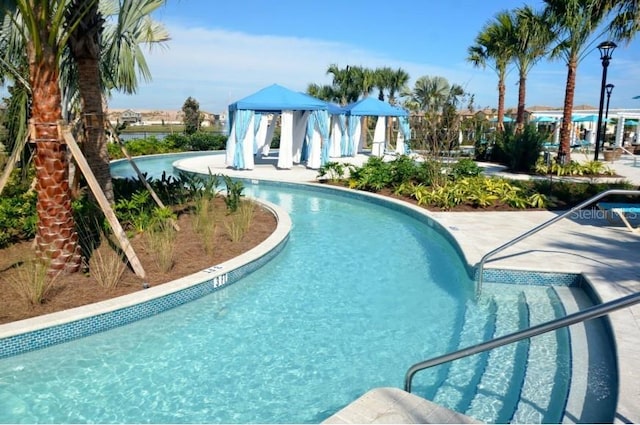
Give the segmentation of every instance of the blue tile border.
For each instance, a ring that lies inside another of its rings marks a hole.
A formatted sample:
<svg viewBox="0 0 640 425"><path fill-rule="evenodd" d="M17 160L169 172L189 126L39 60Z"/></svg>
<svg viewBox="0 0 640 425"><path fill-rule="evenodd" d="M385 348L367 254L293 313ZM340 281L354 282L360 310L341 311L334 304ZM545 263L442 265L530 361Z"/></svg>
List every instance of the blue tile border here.
<svg viewBox="0 0 640 425"><path fill-rule="evenodd" d="M483 271L483 281L488 282L506 284L531 285L544 286L572 286L581 287L586 286L584 277L580 274L568 273L550 272L530 271L506 269L497 269L485 268ZM477 269L473 275L477 276Z"/></svg>
<svg viewBox="0 0 640 425"><path fill-rule="evenodd" d="M150 300L111 311L52 326L10 336L0 339L0 359L47 347L108 330L150 317L210 294L224 287L232 284L263 266L281 252L289 238L289 228L287 234L273 248L263 255L237 268L211 278L207 278L191 286ZM204 272L212 272L220 270L217 266L209 268Z"/></svg>

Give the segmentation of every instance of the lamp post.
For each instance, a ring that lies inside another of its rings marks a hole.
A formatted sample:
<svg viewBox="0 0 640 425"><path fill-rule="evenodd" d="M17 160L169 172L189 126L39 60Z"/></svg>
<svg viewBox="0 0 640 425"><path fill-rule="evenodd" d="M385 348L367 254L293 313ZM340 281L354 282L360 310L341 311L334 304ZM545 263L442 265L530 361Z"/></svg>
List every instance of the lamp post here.
<svg viewBox="0 0 640 425"><path fill-rule="evenodd" d="M605 87L607 98L605 112L605 122L607 122L608 118L609 104L612 91L615 87L614 84L608 83Z"/></svg>
<svg viewBox="0 0 640 425"><path fill-rule="evenodd" d="M600 149L604 142L602 123L604 104L604 98L606 86L607 70L613 52L617 46L614 42L609 41L605 41L596 46L600 52L600 57L603 69L602 76L600 99L598 117L596 138L594 160L597 161Z"/></svg>

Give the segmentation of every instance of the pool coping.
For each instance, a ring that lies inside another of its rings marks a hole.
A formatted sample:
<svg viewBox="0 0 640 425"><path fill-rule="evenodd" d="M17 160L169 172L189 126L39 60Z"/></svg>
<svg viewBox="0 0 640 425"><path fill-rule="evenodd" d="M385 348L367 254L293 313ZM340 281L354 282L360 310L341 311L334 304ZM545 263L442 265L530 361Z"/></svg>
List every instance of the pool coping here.
<svg viewBox="0 0 640 425"><path fill-rule="evenodd" d="M292 225L291 218L284 209L267 201L254 199L259 204L273 214L277 222L275 231L258 245L246 252L229 260L175 280L157 285L132 293L107 300L61 311L0 325L0 359L47 347L124 325L153 315L204 296L232 283L261 266L279 253L287 242ZM181 298L162 305L151 305L146 310L139 306L147 304L172 296ZM141 310L129 318L117 319L118 313L131 308ZM99 317L103 320L99 324L85 322ZM71 328L76 324L76 329L67 332L64 327ZM194 292L187 295L186 291Z"/></svg>

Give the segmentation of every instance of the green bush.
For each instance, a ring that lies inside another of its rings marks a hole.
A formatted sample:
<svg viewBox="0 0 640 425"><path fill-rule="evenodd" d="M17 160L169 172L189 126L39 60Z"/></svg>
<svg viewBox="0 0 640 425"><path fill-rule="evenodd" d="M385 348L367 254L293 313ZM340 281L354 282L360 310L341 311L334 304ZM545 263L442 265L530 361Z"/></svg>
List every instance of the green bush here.
<svg viewBox="0 0 640 425"><path fill-rule="evenodd" d="M405 183L415 180L417 177L418 168L415 161L410 156L402 155L388 163L389 170L391 174L391 183L394 187L399 185Z"/></svg>
<svg viewBox="0 0 640 425"><path fill-rule="evenodd" d="M533 170L538 159L544 142L546 138L546 134L536 130L535 126L530 125L524 127L521 133L515 133L513 126L507 126L504 132L496 134L496 141L491 154L492 160L505 165L512 171L517 172L529 172Z"/></svg>
<svg viewBox="0 0 640 425"><path fill-rule="evenodd" d="M377 192L387 187L390 187L394 179L391 164L384 162L380 157L370 157L366 163L362 167L354 169L351 175L349 187L355 188L368 191Z"/></svg>
<svg viewBox="0 0 640 425"><path fill-rule="evenodd" d="M35 235L37 219L36 206L36 194L33 190L18 194L8 195L3 194L2 198L0 198L0 249L14 243L23 240L27 240L31 238Z"/></svg>
<svg viewBox="0 0 640 425"><path fill-rule="evenodd" d="M459 179L463 177L473 177L477 176L481 174L482 170L475 162L475 161L469 158L462 158L455 163L452 168L450 172L451 177L455 180Z"/></svg>

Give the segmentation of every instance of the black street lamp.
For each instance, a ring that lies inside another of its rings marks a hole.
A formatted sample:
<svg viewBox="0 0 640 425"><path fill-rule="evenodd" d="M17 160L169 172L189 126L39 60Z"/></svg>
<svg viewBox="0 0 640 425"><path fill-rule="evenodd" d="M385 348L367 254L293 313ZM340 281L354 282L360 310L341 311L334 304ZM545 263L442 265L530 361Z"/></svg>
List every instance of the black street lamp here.
<svg viewBox="0 0 640 425"><path fill-rule="evenodd" d="M602 77L600 98L596 138L594 160L597 161L599 152L604 143L604 138L602 132L603 129L602 124L605 91L606 87L607 69L613 52L617 46L614 42L609 41L605 41L596 46L600 52L600 57L602 62L603 70Z"/></svg>
<svg viewBox="0 0 640 425"><path fill-rule="evenodd" d="M607 97L605 113L605 122L608 122L608 120L609 104L612 91L615 87L614 84L608 83L610 84L606 84L605 88ZM606 133L606 126L605 128L605 135Z"/></svg>
<svg viewBox="0 0 640 425"><path fill-rule="evenodd" d="M602 143L604 146L604 143L606 138L608 118L609 106L611 94L614 87L615 87L614 84L608 83L610 84L606 84L605 89L607 97L605 112L605 116L603 128L604 135L603 136Z"/></svg>

